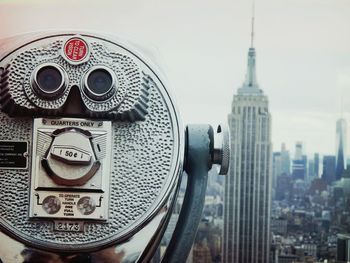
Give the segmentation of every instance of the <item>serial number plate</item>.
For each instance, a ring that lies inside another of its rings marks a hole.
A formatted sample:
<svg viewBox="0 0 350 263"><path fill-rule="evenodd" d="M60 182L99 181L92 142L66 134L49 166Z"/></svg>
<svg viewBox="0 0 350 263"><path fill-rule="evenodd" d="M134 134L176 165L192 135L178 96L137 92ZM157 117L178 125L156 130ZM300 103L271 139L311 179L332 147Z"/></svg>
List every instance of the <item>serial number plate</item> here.
<svg viewBox="0 0 350 263"><path fill-rule="evenodd" d="M57 231L74 232L83 232L83 228L84 224L83 222L69 221L65 220L59 221L55 220L54 223L54 230Z"/></svg>

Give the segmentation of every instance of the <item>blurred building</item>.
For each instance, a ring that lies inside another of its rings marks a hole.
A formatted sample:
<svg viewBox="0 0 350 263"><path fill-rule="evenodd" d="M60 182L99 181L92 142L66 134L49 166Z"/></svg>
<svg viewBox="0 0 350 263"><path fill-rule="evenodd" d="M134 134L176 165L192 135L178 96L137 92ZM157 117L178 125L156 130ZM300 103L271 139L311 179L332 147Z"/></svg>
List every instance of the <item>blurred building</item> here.
<svg viewBox="0 0 350 263"><path fill-rule="evenodd" d="M207 244L206 239L204 239L204 240L198 243L195 243L193 246L192 256L193 256L192 260L194 260L191 262L200 263L212 263L212 257L210 251L210 250Z"/></svg>
<svg viewBox="0 0 350 263"><path fill-rule="evenodd" d="M312 182L314 180L319 178L319 154L317 153L315 153L313 157L308 160L308 164L307 171L308 169L307 178L307 185L309 186Z"/></svg>
<svg viewBox="0 0 350 263"><path fill-rule="evenodd" d="M289 151L286 148L286 147L285 143L282 143L281 150L281 165L282 173L285 174L289 175L290 173L290 163L291 165L290 155Z"/></svg>
<svg viewBox="0 0 350 263"><path fill-rule="evenodd" d="M317 257L317 245L313 243L309 243L307 244L303 244L302 247L303 250L305 255L311 256L314 259L318 258Z"/></svg>
<svg viewBox="0 0 350 263"><path fill-rule="evenodd" d="M271 221L271 232L273 232L275 234L281 235L285 236L287 233L287 226L288 222L287 219L283 218L273 218Z"/></svg>
<svg viewBox="0 0 350 263"><path fill-rule="evenodd" d="M350 234L338 234L337 239L337 262L342 263L346 263L350 262Z"/></svg>
<svg viewBox="0 0 350 263"><path fill-rule="evenodd" d="M319 159L319 155L320 154L316 153L314 155L314 174L317 179L319 176L319 165L320 167Z"/></svg>
<svg viewBox="0 0 350 263"><path fill-rule="evenodd" d="M278 175L279 177L282 173L282 167L281 152L275 152L273 153L272 168L272 188L275 189L276 187Z"/></svg>
<svg viewBox="0 0 350 263"><path fill-rule="evenodd" d="M303 147L301 142L296 142L295 156L292 162L292 176L294 180L298 180L299 179L303 180L306 178L307 170L307 156L305 155L303 155Z"/></svg>
<svg viewBox="0 0 350 263"><path fill-rule="evenodd" d="M277 178L277 183L275 193L275 199L278 200L284 200L289 198L290 197L291 197L293 190L293 183L292 179L290 175L283 174Z"/></svg>
<svg viewBox="0 0 350 263"><path fill-rule="evenodd" d="M315 177L315 173L314 169L315 167L314 163L314 159L309 159L308 164L308 171L307 180L309 184Z"/></svg>
<svg viewBox="0 0 350 263"><path fill-rule="evenodd" d="M346 141L347 124L345 120L346 119L338 119L336 123L336 169L335 180L337 180L341 179L343 173L346 167L346 145L347 139Z"/></svg>
<svg viewBox="0 0 350 263"><path fill-rule="evenodd" d="M303 155L303 146L302 142L298 141L299 142L296 142L295 148L295 152L294 159L297 160L301 160Z"/></svg>
<svg viewBox="0 0 350 263"><path fill-rule="evenodd" d="M256 54L253 44L248 50L248 64L245 82L233 99L232 110L228 117L229 126L231 134L231 153L230 172L225 181L225 192L223 256L222 262L239 263L247 263L251 262L262 263L269 262L270 239L271 179L271 140L270 121L271 117L268 108L268 99L258 85L256 78L255 60Z"/></svg>
<svg viewBox="0 0 350 263"><path fill-rule="evenodd" d="M300 257L296 255L291 254L289 255L282 255L278 256L278 263L292 263L301 262L299 261Z"/></svg>
<svg viewBox="0 0 350 263"><path fill-rule="evenodd" d="M328 184L330 184L335 181L336 167L336 157L331 155L328 155L323 157L323 166L322 179Z"/></svg>
<svg viewBox="0 0 350 263"><path fill-rule="evenodd" d="M216 224L212 217L207 218L202 218L201 222L200 222L193 247L193 251L192 258L193 262L197 263L198 262L207 262L216 263L221 262L222 233L222 229L218 226Z"/></svg>
<svg viewBox="0 0 350 263"><path fill-rule="evenodd" d="M279 179L280 176L288 176L290 175L290 171L291 163L289 151L286 148L285 143L282 143L280 152L275 152L273 153L272 162L272 199L274 200L276 197L277 187L277 183Z"/></svg>
<svg viewBox="0 0 350 263"><path fill-rule="evenodd" d="M315 178L311 183L310 187L309 188L309 194L313 195L317 193L319 194L320 193L327 190L327 185L325 181L323 179L319 178Z"/></svg>
<svg viewBox="0 0 350 263"><path fill-rule="evenodd" d="M348 167L344 172L342 178L335 184L335 188L339 188L342 189L342 193L345 197L350 199L350 168L348 165Z"/></svg>

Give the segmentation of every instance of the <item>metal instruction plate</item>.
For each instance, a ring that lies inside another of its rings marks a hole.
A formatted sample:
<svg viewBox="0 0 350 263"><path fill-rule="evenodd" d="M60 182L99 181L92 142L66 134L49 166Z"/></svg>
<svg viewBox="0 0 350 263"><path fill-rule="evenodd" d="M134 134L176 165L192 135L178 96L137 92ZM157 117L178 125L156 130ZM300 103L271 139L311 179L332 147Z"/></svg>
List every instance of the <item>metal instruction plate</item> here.
<svg viewBox="0 0 350 263"><path fill-rule="evenodd" d="M28 142L24 141L0 141L0 168L5 169L26 169L28 166Z"/></svg>
<svg viewBox="0 0 350 263"><path fill-rule="evenodd" d="M69 192L41 191L37 191L32 198L34 201L30 216L33 217L60 218L65 219L84 219L107 220L108 215L107 202L108 200L105 198L103 193L89 193Z"/></svg>

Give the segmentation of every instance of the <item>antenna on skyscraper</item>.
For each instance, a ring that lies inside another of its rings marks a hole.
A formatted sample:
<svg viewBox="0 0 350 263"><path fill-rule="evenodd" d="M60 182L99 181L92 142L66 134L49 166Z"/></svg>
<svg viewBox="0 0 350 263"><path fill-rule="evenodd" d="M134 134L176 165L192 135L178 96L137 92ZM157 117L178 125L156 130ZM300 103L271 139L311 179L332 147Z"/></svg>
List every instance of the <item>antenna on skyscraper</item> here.
<svg viewBox="0 0 350 263"><path fill-rule="evenodd" d="M252 7L252 21L251 28L252 26L251 31L251 48L253 48L254 42L254 28L255 12L255 0L253 0Z"/></svg>
<svg viewBox="0 0 350 263"><path fill-rule="evenodd" d="M343 98L343 87L341 87L341 94L340 98L341 96L340 100L341 99L340 104L341 110L340 108L341 114L341 118L343 118L343 101L344 103Z"/></svg>

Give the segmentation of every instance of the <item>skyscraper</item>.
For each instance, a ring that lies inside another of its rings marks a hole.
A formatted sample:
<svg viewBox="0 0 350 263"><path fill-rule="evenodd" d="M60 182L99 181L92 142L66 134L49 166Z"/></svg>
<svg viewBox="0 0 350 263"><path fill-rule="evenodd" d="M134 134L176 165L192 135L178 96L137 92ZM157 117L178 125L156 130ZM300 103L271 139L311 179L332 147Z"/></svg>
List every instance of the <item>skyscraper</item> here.
<svg viewBox="0 0 350 263"><path fill-rule="evenodd" d="M314 173L316 178L320 177L319 176L319 164L320 166L319 161L319 155L320 154L316 153L314 155Z"/></svg>
<svg viewBox="0 0 350 263"><path fill-rule="evenodd" d="M302 142L298 141L297 143L296 141L295 155L294 159L296 160L300 160L302 159L303 151L303 146Z"/></svg>
<svg viewBox="0 0 350 263"><path fill-rule="evenodd" d="M282 173L282 167L281 152L273 152L272 159L272 189L276 188L277 179Z"/></svg>
<svg viewBox="0 0 350 263"><path fill-rule="evenodd" d="M337 262L349 262L350 260L350 235L348 234L338 234L337 237Z"/></svg>
<svg viewBox="0 0 350 263"><path fill-rule="evenodd" d="M223 244L223 262L238 263L269 263L270 236L271 162L270 114L268 110L268 100L259 87L256 78L255 59L256 53L253 44L253 29L252 31L252 42L248 52L248 66L245 81L233 99L231 112L228 117L231 136L231 153L230 172L225 181L224 237Z"/></svg>
<svg viewBox="0 0 350 263"><path fill-rule="evenodd" d="M341 179L343 173L345 168L346 168L346 124L347 126L345 119L338 119L336 123L336 174L335 179L337 180Z"/></svg>
<svg viewBox="0 0 350 263"><path fill-rule="evenodd" d="M290 156L289 152L286 148L286 147L285 143L282 143L281 150L281 159L282 173L285 174L289 175L290 173Z"/></svg>
<svg viewBox="0 0 350 263"><path fill-rule="evenodd" d="M294 180L300 179L303 180L305 179L307 170L307 156L305 155L303 155L303 150L302 143L300 142L296 142L296 147L294 160L292 162L292 176Z"/></svg>
<svg viewBox="0 0 350 263"><path fill-rule="evenodd" d="M336 160L335 156L328 155L323 157L323 168L322 179L328 184L330 184L335 181L336 167Z"/></svg>
<svg viewBox="0 0 350 263"><path fill-rule="evenodd" d="M315 166L314 159L309 159L308 162L308 176L307 174L308 181L312 181L313 180L315 176L315 172L314 170Z"/></svg>

